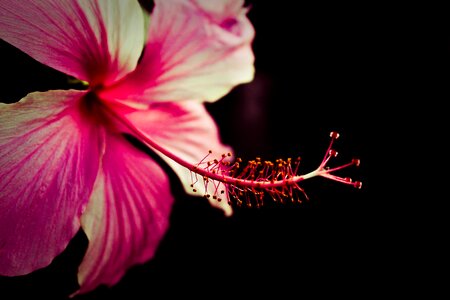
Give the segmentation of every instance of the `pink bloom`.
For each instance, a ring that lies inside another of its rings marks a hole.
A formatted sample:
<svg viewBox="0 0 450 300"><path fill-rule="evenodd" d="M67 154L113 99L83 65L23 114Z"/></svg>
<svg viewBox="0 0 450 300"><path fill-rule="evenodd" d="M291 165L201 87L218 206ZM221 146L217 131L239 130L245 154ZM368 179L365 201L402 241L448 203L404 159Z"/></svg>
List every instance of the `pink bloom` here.
<svg viewBox="0 0 450 300"><path fill-rule="evenodd" d="M198 163L210 149L214 155L228 152L229 148L221 143L215 123L201 102L218 100L237 85L252 80L254 59L251 47L254 31L246 16L243 0L155 0L155 7L150 17L148 31L144 25L144 13L136 0L48 0L30 1L0 0L0 37L42 63L89 83L89 90L60 90L31 93L15 104L0 104L0 275L13 276L23 275L48 266L65 248L81 227L89 238L89 246L79 269L79 293L88 292L101 284L114 285L129 267L151 259L167 228L173 200L167 175L155 161L124 138L123 133L133 134L163 154L167 153L171 159L164 158L188 187L192 179L190 170L176 164L180 162ZM220 207L229 215L232 207L226 202L211 199L211 203ZM209 184L207 193L216 193L218 184Z"/></svg>

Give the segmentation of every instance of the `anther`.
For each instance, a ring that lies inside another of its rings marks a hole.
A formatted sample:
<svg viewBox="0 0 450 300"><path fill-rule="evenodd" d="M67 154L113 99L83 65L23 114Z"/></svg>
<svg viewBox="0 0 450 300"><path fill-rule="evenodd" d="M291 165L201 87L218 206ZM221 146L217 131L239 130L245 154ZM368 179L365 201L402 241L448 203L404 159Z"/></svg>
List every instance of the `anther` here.
<svg viewBox="0 0 450 300"><path fill-rule="evenodd" d="M243 204L249 207L260 207L264 202L264 195L267 195L278 203L286 203L286 201L297 203L301 203L308 198L304 190L300 187L299 183L303 180L318 176L354 186L356 188L361 188L362 182L353 182L350 177L340 177L332 173L352 165L358 166L360 163L359 159L354 159L350 162L336 167L331 167L329 163L331 159L337 156L338 152L332 148L333 141L339 137L339 134L332 131L330 135L332 139L326 151L323 159L316 170L302 175L298 175L298 170L300 165L301 157L299 156L294 159L291 157L284 159L279 158L273 161L262 160L260 157L248 161L245 165L241 166L242 158L236 158L233 163L224 159L233 155L230 153L221 154L221 159L213 158L206 160L207 156L197 164L197 168L191 168L192 172L202 176L206 190L209 185L214 185L215 190L213 193L204 195L207 198L211 198L218 201L223 201L218 195L225 195L227 202L239 206ZM223 185L226 189L222 189L218 185ZM197 177L195 177L195 182L197 182Z"/></svg>

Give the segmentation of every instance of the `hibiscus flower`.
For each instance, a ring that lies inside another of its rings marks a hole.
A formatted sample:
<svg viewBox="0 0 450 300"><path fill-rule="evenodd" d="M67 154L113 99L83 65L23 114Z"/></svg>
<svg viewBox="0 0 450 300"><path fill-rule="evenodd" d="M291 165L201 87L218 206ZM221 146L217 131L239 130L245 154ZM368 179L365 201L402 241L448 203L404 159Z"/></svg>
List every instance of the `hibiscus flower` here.
<svg viewBox="0 0 450 300"><path fill-rule="evenodd" d="M87 293L102 284L112 285L118 282L129 267L150 260L168 227L169 216L174 199L171 193L168 176L157 162L126 139L124 133L133 135L158 151L185 184L187 193L194 193L192 172L200 161L209 153L208 160L217 162L214 169L202 168L202 174L206 175L227 166L224 154L231 150L221 142L216 124L202 104L218 100L237 85L251 81L254 74L252 44L254 30L246 15L247 11L242 0L156 0L146 29L145 13L136 0L48 0L30 1L0 0L0 38L16 47L38 61L89 84L87 90L55 90L31 93L16 103L0 105L0 276L24 275L49 265L65 248L81 227L90 243L78 271L79 293ZM228 216L232 211L229 202L217 200L220 183L205 178L205 192L212 204L222 208Z"/></svg>

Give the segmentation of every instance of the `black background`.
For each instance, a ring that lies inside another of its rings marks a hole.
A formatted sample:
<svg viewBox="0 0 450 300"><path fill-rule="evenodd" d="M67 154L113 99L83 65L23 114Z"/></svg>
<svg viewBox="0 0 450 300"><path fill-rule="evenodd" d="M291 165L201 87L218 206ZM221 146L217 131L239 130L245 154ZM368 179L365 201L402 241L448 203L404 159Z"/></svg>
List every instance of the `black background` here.
<svg viewBox="0 0 450 300"><path fill-rule="evenodd" d="M282 6L268 1L247 1L252 5L249 16L257 32L253 46L256 59L255 81L237 87L221 100L207 106L220 128L223 141L233 147L237 155L247 158L261 157L271 159L302 156L301 173L309 172L319 164L328 145L330 131L338 131L341 135L334 147L340 153L331 164L345 163L354 157L361 158L361 167L344 170L341 174L364 182L361 190L321 178L313 178L303 184L310 200L296 205L280 205L269 203L261 208L236 208L233 217L226 218L203 199L184 195L177 180L173 175L173 188L177 198L171 218L171 225L154 259L143 265L130 269L120 282L112 288L100 287L91 293L73 298L77 300L110 299L163 299L175 297L264 296L274 291L278 298L300 298L312 292L318 296L325 292L343 296L384 295L386 289L396 285L395 273L398 267L388 268L384 258L392 255L391 238L385 237L389 206L387 200L372 193L375 180L370 171L378 135L374 132L380 122L380 116L373 122L380 96L385 93L392 77L383 75L395 70L387 69L386 54L390 41L385 34L388 14L380 14L378 7L322 3L293 5L286 2ZM76 268L86 246L86 240L81 232L61 256L49 267L26 276L13 278L0 278L1 299L8 299L7 293L31 299L63 299L76 288ZM31 91L65 88L66 82L64 75L39 64L2 41L2 102L16 101Z"/></svg>

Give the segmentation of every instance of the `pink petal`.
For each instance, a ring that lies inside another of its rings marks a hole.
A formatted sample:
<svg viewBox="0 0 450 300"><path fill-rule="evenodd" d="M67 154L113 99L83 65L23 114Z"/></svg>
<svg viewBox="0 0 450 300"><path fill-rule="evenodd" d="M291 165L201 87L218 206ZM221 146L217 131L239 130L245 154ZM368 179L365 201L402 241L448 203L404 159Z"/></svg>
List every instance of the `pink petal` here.
<svg viewBox="0 0 450 300"><path fill-rule="evenodd" d="M138 111L127 116L130 121L145 134L161 146L175 155L192 164L198 164L211 150L212 152L208 157L208 161L215 158L220 159L222 154L226 154L230 152L231 148L222 144L216 124L202 104L195 101L181 101L174 103L156 103L151 105L147 111ZM177 174L182 182L187 192L192 195L203 196L204 188L201 180L197 187L198 191L194 193L190 185L194 182L190 171L167 157L162 155L161 157L170 165ZM223 209L225 215L232 215L232 209L225 199L226 195L223 196L224 200L220 202L214 199L210 198L210 203L214 206ZM216 189L214 186L220 184L214 181L205 192L214 195Z"/></svg>
<svg viewBox="0 0 450 300"><path fill-rule="evenodd" d="M143 58L136 70L115 86L103 92L101 96L111 99L120 99L124 100L132 98L143 102L158 101L178 101L183 100L214 101L222 97L238 84L252 81L254 73L254 58L251 46L254 36L254 30L246 15L247 10L241 6L243 1L224 0L219 2L215 1L217 5L213 8L207 1L179 0L170 1L160 0L155 2L155 7L150 19L149 35Z"/></svg>
<svg viewBox="0 0 450 300"><path fill-rule="evenodd" d="M0 38L12 44L40 62L79 79L87 81L94 85L101 83L107 84L120 78L135 68L143 47L144 31L143 13L137 1L109 0L94 1L90 0L77 1L69 0L38 0L29 1L1 0L0 5Z"/></svg>
<svg viewBox="0 0 450 300"><path fill-rule="evenodd" d="M135 148L127 141L123 137L110 135L107 139L106 150L103 162L103 167L95 185L95 189L86 211L82 218L82 226L89 239L89 245L84 259L80 267L78 277L80 285L79 293L86 293L101 284L110 286L116 283L131 266L148 261L154 254L169 224L169 216L174 198L170 191L169 178L161 167L145 153Z"/></svg>
<svg viewBox="0 0 450 300"><path fill-rule="evenodd" d="M78 102L85 93L80 91L53 91L42 93L32 93L16 104L0 104L0 230L0 275L14 276L26 274L49 265L54 258L63 251L71 239L79 229L80 224L79 219L90 196L99 166L100 140L97 129L82 122L88 121L78 112Z"/></svg>

